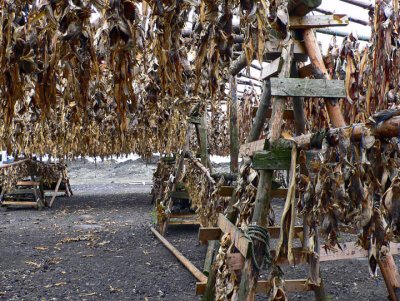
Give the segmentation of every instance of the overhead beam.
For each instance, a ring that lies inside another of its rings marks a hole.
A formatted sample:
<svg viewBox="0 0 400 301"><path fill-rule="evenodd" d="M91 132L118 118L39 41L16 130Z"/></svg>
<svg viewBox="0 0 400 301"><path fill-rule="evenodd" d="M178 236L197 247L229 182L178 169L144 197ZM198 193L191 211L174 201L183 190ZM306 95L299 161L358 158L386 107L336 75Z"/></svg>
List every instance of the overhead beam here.
<svg viewBox="0 0 400 301"><path fill-rule="evenodd" d="M349 23L349 18L345 15L333 14L335 15L318 15L299 17L290 17L290 29L298 29L321 28L328 27L347 26Z"/></svg>
<svg viewBox="0 0 400 301"><path fill-rule="evenodd" d="M329 35L344 37L348 37L351 33L351 32L343 30L334 29L330 28L320 28L315 30L318 33ZM368 42L369 40L370 42L371 35L365 34L358 34L356 35L358 39L359 40Z"/></svg>

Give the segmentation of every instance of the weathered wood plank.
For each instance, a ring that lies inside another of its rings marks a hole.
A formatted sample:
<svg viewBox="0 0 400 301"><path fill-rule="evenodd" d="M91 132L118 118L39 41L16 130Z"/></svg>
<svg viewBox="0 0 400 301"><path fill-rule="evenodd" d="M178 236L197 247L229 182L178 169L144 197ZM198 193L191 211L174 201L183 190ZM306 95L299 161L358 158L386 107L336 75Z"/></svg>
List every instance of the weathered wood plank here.
<svg viewBox="0 0 400 301"><path fill-rule="evenodd" d="M253 156L253 155L256 151L260 151L264 149L265 141L265 139L260 139L262 140L259 140L241 145L240 150L240 155L243 156Z"/></svg>
<svg viewBox="0 0 400 301"><path fill-rule="evenodd" d="M286 149L273 149L271 150L267 150L259 151L254 153L252 161L254 169L259 170L289 170L291 161L291 151Z"/></svg>
<svg viewBox="0 0 400 301"><path fill-rule="evenodd" d="M346 97L345 85L343 80L308 79L285 78L271 78L271 96L286 96L309 97L334 98L342 98Z"/></svg>
<svg viewBox="0 0 400 301"><path fill-rule="evenodd" d="M338 14L332 15L318 15L299 17L290 17L290 29L300 29L319 28L330 27L343 26L347 26L349 23L349 19L346 15Z"/></svg>
<svg viewBox="0 0 400 301"><path fill-rule="evenodd" d="M245 236L242 230L238 228L227 219L223 214L219 214L218 222L218 226L224 234L225 233L230 233L231 238L235 245L235 246L244 257L247 258L251 249L251 245L252 241L245 237Z"/></svg>
<svg viewBox="0 0 400 301"><path fill-rule="evenodd" d="M264 66L263 66L260 78L260 80L263 80L269 77L272 77L277 75L281 69L284 62L282 58L280 57L278 58Z"/></svg>

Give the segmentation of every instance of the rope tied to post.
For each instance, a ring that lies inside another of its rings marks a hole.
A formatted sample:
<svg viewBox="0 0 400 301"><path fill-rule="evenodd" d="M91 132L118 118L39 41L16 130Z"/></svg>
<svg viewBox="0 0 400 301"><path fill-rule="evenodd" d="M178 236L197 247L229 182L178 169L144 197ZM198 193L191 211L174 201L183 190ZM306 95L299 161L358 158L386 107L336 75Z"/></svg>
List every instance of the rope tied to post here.
<svg viewBox="0 0 400 301"><path fill-rule="evenodd" d="M244 232L245 237L252 241L251 250L252 262L255 268L259 271L264 268L267 269L271 266L272 259L270 251L270 237L268 232L265 228L255 225L248 225ZM263 259L260 264L255 256L254 245L254 241L258 241L265 245Z"/></svg>

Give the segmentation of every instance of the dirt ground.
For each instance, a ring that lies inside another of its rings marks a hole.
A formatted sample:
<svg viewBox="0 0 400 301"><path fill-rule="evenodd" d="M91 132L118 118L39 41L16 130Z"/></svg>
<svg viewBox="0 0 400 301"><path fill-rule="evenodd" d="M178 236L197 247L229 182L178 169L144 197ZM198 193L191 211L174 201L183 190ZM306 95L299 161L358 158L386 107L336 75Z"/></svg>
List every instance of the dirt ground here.
<svg viewBox="0 0 400 301"><path fill-rule="evenodd" d="M150 194L151 171L156 166L132 162L111 162L98 164L77 162L70 164L70 174L74 196L70 198L58 197L53 208L40 211L24 209L0 209L0 300L165 300L178 301L201 300L194 295L195 279L177 260L152 234L149 229L154 219ZM365 300L376 301L387 300L385 287L382 278L370 279L366 260L351 260L332 263L322 263L321 268L329 300ZM199 245L197 238L198 228L194 226L169 227L167 239L201 270L207 247ZM284 268L285 276L289 279L307 277L305 266ZM290 300L313 300L313 293L290 294ZM266 300L265 296L261 297L257 300Z"/></svg>

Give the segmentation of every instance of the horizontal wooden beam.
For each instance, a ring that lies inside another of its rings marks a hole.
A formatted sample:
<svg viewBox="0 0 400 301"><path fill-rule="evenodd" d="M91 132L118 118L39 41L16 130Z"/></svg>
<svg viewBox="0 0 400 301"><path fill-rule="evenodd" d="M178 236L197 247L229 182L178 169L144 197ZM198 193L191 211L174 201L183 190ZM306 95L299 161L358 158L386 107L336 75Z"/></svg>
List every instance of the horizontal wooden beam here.
<svg viewBox="0 0 400 301"><path fill-rule="evenodd" d="M218 221L218 227L220 228L223 233L229 233L233 242L234 243L237 250L246 258L247 258L251 250L251 247L252 241L245 237L245 236L242 230L238 228L227 219L223 214L219 214Z"/></svg>
<svg viewBox="0 0 400 301"><path fill-rule="evenodd" d="M222 234L223 233L219 227L201 227L199 230L198 236L200 243L204 243L211 240L219 240ZM267 228L271 239L276 239L280 237L280 227L278 226L271 226ZM303 226L295 226L295 237L297 238L301 238L303 230Z"/></svg>
<svg viewBox="0 0 400 301"><path fill-rule="evenodd" d="M173 219L168 221L168 225L177 225L175 226L182 225L200 225L200 221L197 219Z"/></svg>
<svg viewBox="0 0 400 301"><path fill-rule="evenodd" d="M368 251L363 249L354 242L340 243L342 250L337 248L337 252L329 252L327 253L323 251L320 252L320 262L332 261L337 260L343 260L361 258L368 258ZM399 254L400 250L400 243L390 243L390 254L393 255Z"/></svg>
<svg viewBox="0 0 400 301"><path fill-rule="evenodd" d="M278 96L305 97L328 98L342 98L346 97L345 85L343 80L308 79L287 78L271 78L271 96Z"/></svg>
<svg viewBox="0 0 400 301"><path fill-rule="evenodd" d="M291 280L289 279L284 281L284 287L287 292L304 292L308 291L313 290L313 286L309 284L307 279L293 279ZM259 280L257 283L256 292L260 294L267 294L269 293L271 289L271 285L270 281L266 280ZM196 295L203 295L205 291L207 283L208 282L197 282L196 285Z"/></svg>
<svg viewBox="0 0 400 301"><path fill-rule="evenodd" d="M253 169L258 170L289 170L291 161L291 151L287 149L274 149L272 150L266 150L255 152L252 159L252 165Z"/></svg>
<svg viewBox="0 0 400 301"><path fill-rule="evenodd" d="M346 26L349 24L349 18L345 15L333 14L335 15L318 15L299 17L290 17L290 29L300 29L321 28L327 27Z"/></svg>
<svg viewBox="0 0 400 301"><path fill-rule="evenodd" d="M42 183L35 181L18 181L16 185L19 186L38 186Z"/></svg>
<svg viewBox="0 0 400 301"><path fill-rule="evenodd" d="M32 159L25 159L17 161L10 163L4 164L0 164L0 169L3 168L7 168L12 166L17 165L24 163L25 163L31 160Z"/></svg>
<svg viewBox="0 0 400 301"><path fill-rule="evenodd" d="M3 206L15 206L32 207L37 207L37 202L33 202L21 201L20 202L14 201L4 201L0 204Z"/></svg>

